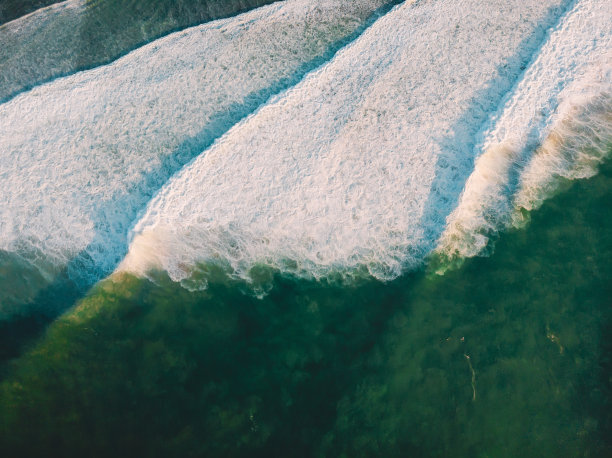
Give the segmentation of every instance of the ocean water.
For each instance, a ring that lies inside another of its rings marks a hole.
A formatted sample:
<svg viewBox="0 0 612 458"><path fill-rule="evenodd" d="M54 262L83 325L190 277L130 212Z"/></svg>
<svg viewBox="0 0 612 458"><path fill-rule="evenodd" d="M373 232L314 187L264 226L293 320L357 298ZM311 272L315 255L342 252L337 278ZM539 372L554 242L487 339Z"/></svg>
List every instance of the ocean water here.
<svg viewBox="0 0 612 458"><path fill-rule="evenodd" d="M612 8L605 0L490 1L463 0L364 2L288 0L170 34L105 65L37 85L0 105L0 450L8 456L308 456L606 457L612 455L612 230ZM16 20L36 17L51 21L70 1ZM162 24L170 14L160 7L158 17L143 9L142 21ZM138 10L138 2L122 5L128 15Z"/></svg>
<svg viewBox="0 0 612 458"><path fill-rule="evenodd" d="M442 276L421 270L386 283L371 278L347 285L337 278L324 281L300 279L261 267L258 279L269 291L261 300L252 294L250 283L229 278L218 266L201 266L208 288L191 292L161 272L141 280L126 272L101 282L71 311L52 324L41 341L10 366L0 387L1 445L12 456L493 456L608 456L612 450L611 319L611 200L612 169L607 162L599 174L590 179L564 183L563 190L534 213L527 227L503 234L490 257L476 257Z"/></svg>
<svg viewBox="0 0 612 458"><path fill-rule="evenodd" d="M30 12L56 2L53 0L4 0L0 5L0 24L10 21Z"/></svg>
<svg viewBox="0 0 612 458"><path fill-rule="evenodd" d="M109 64L42 84L0 105L0 184L5 204L0 209L0 250L9 270L19 269L25 288L0 278L0 317L23 314L27 308L54 315L63 304L47 302L47 289L85 289L111 272L127 251L129 228L151 198L169 177L271 96L299 81L305 73L317 67L363 28L389 1L369 0L361 2L324 1L320 2L297 1L281 2L230 18L206 23L159 39Z"/></svg>

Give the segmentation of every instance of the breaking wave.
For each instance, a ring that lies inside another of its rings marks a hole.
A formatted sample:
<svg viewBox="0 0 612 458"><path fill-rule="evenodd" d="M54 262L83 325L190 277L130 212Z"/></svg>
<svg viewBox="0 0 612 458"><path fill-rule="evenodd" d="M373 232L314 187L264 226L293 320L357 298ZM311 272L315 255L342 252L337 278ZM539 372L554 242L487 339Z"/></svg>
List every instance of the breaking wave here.
<svg viewBox="0 0 612 458"><path fill-rule="evenodd" d="M478 131L514 84L545 39L547 31L571 4L564 2L489 2L486 8L478 1L442 2L407 2L388 13L328 63L235 127L170 181L148 206L148 210L135 227L130 252L118 269L144 274L150 269L164 269L175 280L190 282L201 263L220 263L235 275L247 278L253 266L264 264L295 275L319 278L335 273L351 276L365 274L387 280L421 264L439 237L473 167L474 145Z"/></svg>
<svg viewBox="0 0 612 458"><path fill-rule="evenodd" d="M467 182L458 206L448 218L448 226L440 241L438 252L449 258L462 258L476 255L486 250L490 237L504 227L522 224L527 216L525 212L537 208L546 197L553 193L561 178L569 179L586 178L596 173L597 167L609 152L612 139L612 12L605 2L584 1L576 3L553 32L499 112L492 119L489 128L485 131L483 142L476 147L476 154L482 151Z"/></svg>

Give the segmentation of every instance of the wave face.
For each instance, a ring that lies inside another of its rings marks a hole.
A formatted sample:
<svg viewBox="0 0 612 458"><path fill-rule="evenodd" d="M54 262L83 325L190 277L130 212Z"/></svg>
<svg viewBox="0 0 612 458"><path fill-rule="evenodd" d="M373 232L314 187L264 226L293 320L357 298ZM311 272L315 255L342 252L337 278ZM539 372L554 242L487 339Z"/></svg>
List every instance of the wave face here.
<svg viewBox="0 0 612 458"><path fill-rule="evenodd" d="M272 94L294 83L359 29L385 1L344 2L340 1L291 1L268 6L237 17L210 23L168 36L135 51L110 65L70 76L38 87L0 106L0 184L4 202L0 209L0 249L7 255L2 258L20 258L13 268L26 264L49 283L63 269L74 281L87 285L112 271L127 250L127 235L129 227L157 189L178 169ZM2 307L6 312L8 299L10 292L2 296Z"/></svg>
<svg viewBox="0 0 612 458"><path fill-rule="evenodd" d="M547 28L555 24L569 3L561 1L513 2L441 1L433 2L407 2L388 13L324 67L238 125L178 175L158 194L135 229L131 250L119 269L144 274L149 269L165 269L175 281L191 277L197 263L221 260L237 275L246 276L254 265L262 263L299 275L319 277L334 272L348 273L365 272L381 279L393 278L411 266L418 265L435 244L473 166L475 135L514 84L544 39Z"/></svg>
<svg viewBox="0 0 612 458"><path fill-rule="evenodd" d="M582 1L575 4L552 33L500 110L493 117L483 133L483 142L476 147L476 154L482 152L466 185L459 204L448 220L448 227L440 242L439 250L447 255L464 257L476 255L484 250L491 235L509 224L521 224L524 218L521 209L533 210L553 191L559 178L584 178L595 174L598 165L606 156L612 143L612 12L607 1Z"/></svg>
<svg viewBox="0 0 612 458"><path fill-rule="evenodd" d="M36 84L75 70L76 53L74 49L82 19L85 13L85 0L68 0L39 10L3 25L0 28L0 84L0 101L6 100L23 90Z"/></svg>

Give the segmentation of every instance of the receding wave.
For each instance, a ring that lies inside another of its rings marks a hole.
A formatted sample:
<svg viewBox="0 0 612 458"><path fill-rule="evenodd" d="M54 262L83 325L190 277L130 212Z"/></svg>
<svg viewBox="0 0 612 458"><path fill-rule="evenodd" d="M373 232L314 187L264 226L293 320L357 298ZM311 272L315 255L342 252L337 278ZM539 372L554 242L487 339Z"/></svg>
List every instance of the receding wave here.
<svg viewBox="0 0 612 458"><path fill-rule="evenodd" d="M271 95L294 83L363 27L384 1L343 2L327 1L293 1L278 3L232 18L209 23L168 36L137 50L107 66L75 74L35 88L0 106L0 185L3 201L0 211L0 248L6 255L2 259L12 259L11 252L40 270L42 279L53 278L67 269L69 278L86 285L111 272L127 250L127 234L130 225L157 189L177 170ZM33 291L47 284L46 280L31 285ZM4 292L1 299L3 303L15 294ZM1 268L19 268L15 263Z"/></svg>
<svg viewBox="0 0 612 458"><path fill-rule="evenodd" d="M223 262L233 274L246 277L253 265L266 264L299 275L321 277L335 271L352 275L363 271L380 279L394 278L407 268L418 265L433 248L472 168L474 140L480 127L501 102L544 39L547 28L555 24L569 3L560 1L536 2L466 2L460 10L453 2L407 2L388 13L327 64L237 126L179 174L155 197L135 229L131 250L119 269L144 274L149 269L165 269L174 280L189 279L200 262Z"/></svg>
<svg viewBox="0 0 612 458"><path fill-rule="evenodd" d="M476 149L476 154L482 151L462 194L459 204L448 219L448 226L440 241L438 251L446 257L454 258L478 255L485 250L491 236L504 227L522 224L527 211L534 209L555 190L560 178L571 179L588 177L595 173L598 165L609 153L612 142L612 12L605 1L578 2L552 34L500 111L493 118L490 126L484 133L484 140Z"/></svg>

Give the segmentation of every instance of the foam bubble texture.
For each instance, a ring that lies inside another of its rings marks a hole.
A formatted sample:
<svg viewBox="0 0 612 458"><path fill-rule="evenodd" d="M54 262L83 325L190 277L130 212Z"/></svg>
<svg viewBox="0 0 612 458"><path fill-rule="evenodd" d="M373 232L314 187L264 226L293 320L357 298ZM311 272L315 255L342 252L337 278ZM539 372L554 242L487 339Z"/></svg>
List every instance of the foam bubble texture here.
<svg viewBox="0 0 612 458"><path fill-rule="evenodd" d="M171 180L150 204L145 215L136 226L130 252L119 268L141 274L155 268L166 269L175 280L189 279L199 263L218 260L229 265L234 273L248 278L249 269L260 262L299 275L319 277L335 272L351 273L364 267L374 276L386 280L419 263L433 247L472 167L474 140L479 129L517 79L534 51L540 47L547 28L555 23L569 2L557 1L464 1L406 2L383 17L328 64L242 122Z"/></svg>
<svg viewBox="0 0 612 458"><path fill-rule="evenodd" d="M0 250L12 253L40 268L46 278L67 267L73 276L90 283L111 271L126 252L129 227L157 189L179 168L272 94L295 82L320 59L324 58L343 40L355 33L385 1L292 0L275 4L229 19L216 21L167 36L135 51L109 65L72 75L35 88L0 106ZM50 15L74 5L69 3L48 9Z"/></svg>
<svg viewBox="0 0 612 458"><path fill-rule="evenodd" d="M552 190L559 177L580 178L595 173L597 163L603 158L612 140L611 106L612 84L612 6L606 0L585 0L576 3L552 33L507 100L492 119L483 136L483 142L476 147L476 153L482 152L466 185L459 204L448 219L448 225L437 250L451 257L473 256L482 252L487 246L490 236L509 224L519 224L522 219L520 209L534 210Z"/></svg>

